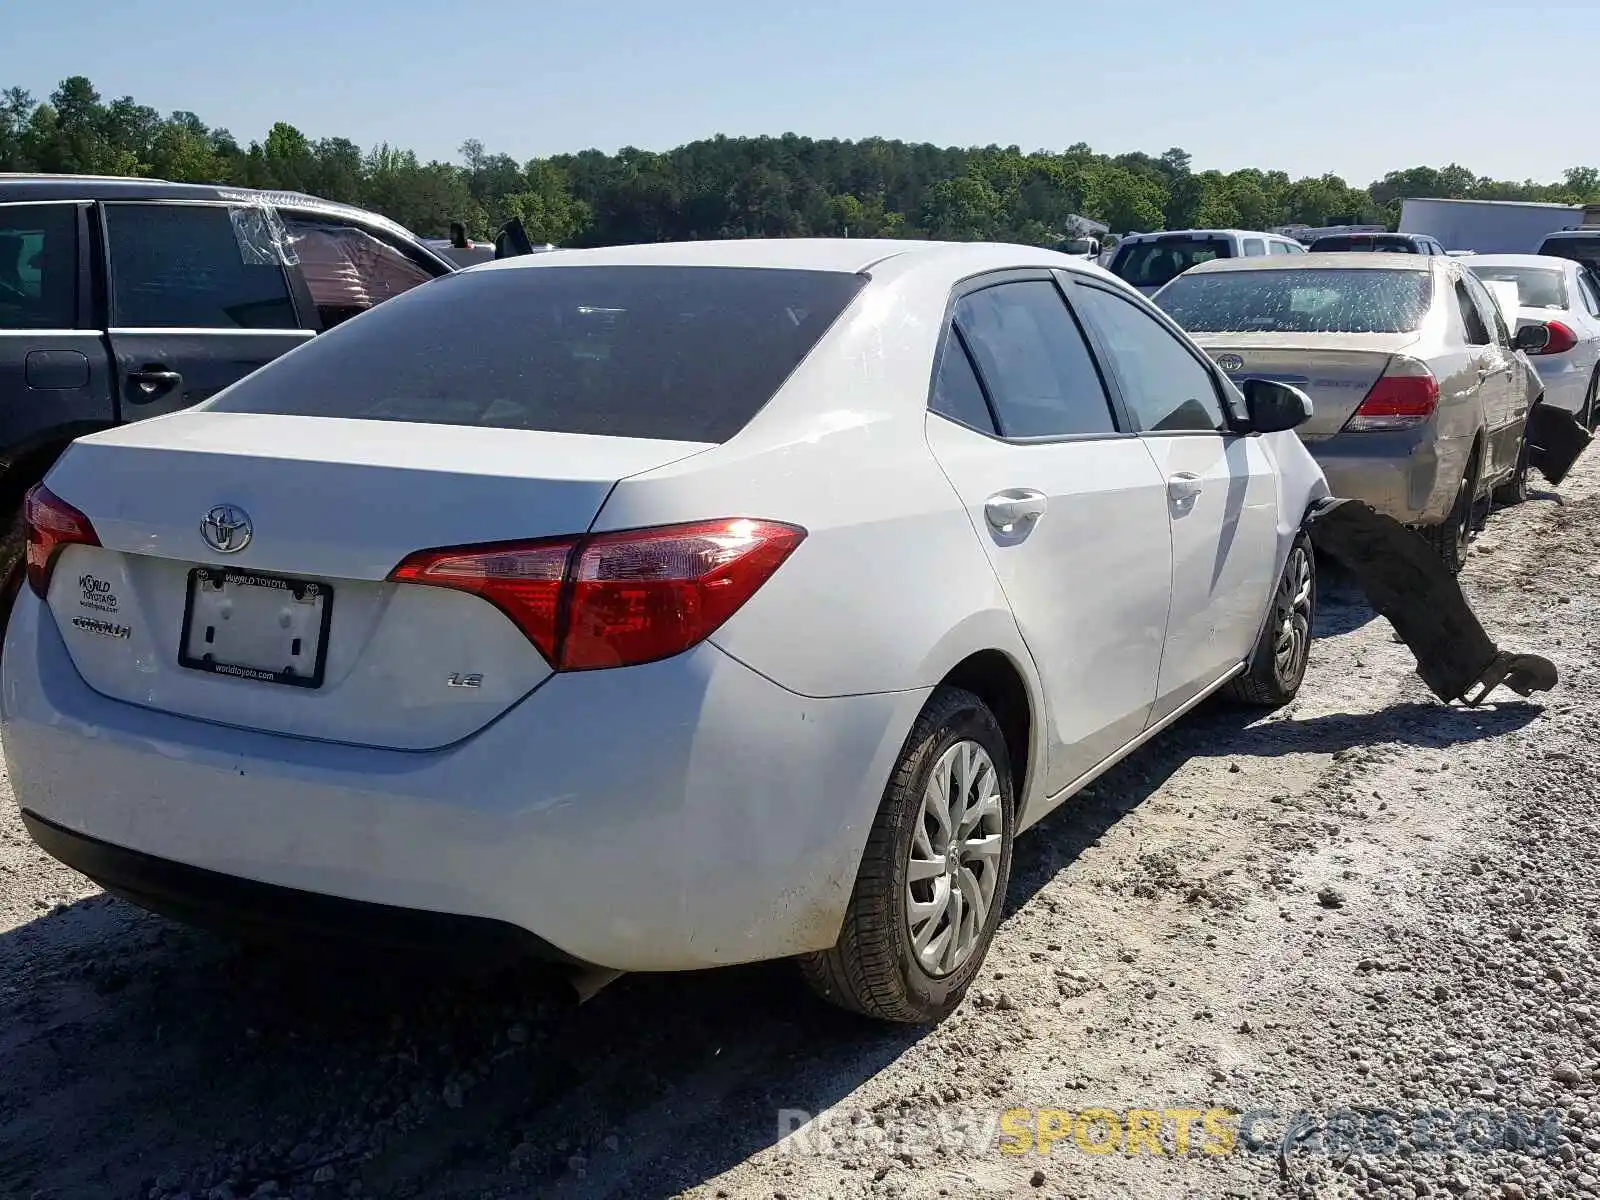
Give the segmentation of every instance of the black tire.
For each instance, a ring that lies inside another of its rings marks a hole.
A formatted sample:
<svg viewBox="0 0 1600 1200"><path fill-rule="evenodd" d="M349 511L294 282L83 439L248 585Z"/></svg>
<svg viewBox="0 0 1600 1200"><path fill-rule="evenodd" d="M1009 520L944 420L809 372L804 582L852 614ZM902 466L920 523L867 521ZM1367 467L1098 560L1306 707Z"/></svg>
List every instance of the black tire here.
<svg viewBox="0 0 1600 1200"><path fill-rule="evenodd" d="M1580 422L1587 431L1595 432L1600 421L1600 367L1597 367L1591 379L1583 408L1579 415Z"/></svg>
<svg viewBox="0 0 1600 1200"><path fill-rule="evenodd" d="M1529 481L1530 473L1529 450L1525 425L1519 443L1519 450L1516 466L1511 476L1495 488L1492 494L1493 503L1498 506L1507 507L1515 506L1525 502L1529 496Z"/></svg>
<svg viewBox="0 0 1600 1200"><path fill-rule="evenodd" d="M978 973L1001 917L1012 859L1016 805L1012 772L1003 735L995 716L978 697L962 689L941 687L931 696L907 738L871 830L838 941L832 949L803 956L798 961L806 982L823 998L840 1007L881 1020L911 1024L938 1022L955 1009ZM967 956L946 975L931 974L918 960L908 920L908 879L915 834L923 824L923 792L942 756L963 741L977 743L993 763L999 801L999 851L992 900Z"/></svg>
<svg viewBox="0 0 1600 1200"><path fill-rule="evenodd" d="M1225 686L1224 695L1233 701L1254 707L1277 708L1293 700L1303 682L1309 658L1316 603L1316 559L1309 539L1303 532L1295 539L1273 592L1271 607L1246 672Z"/></svg>
<svg viewBox="0 0 1600 1200"><path fill-rule="evenodd" d="M1464 567L1471 530L1478 472L1476 453L1459 485L1455 503L1444 521L1436 525L1418 527L1418 531L1440 557L1452 574L1459 574Z"/></svg>

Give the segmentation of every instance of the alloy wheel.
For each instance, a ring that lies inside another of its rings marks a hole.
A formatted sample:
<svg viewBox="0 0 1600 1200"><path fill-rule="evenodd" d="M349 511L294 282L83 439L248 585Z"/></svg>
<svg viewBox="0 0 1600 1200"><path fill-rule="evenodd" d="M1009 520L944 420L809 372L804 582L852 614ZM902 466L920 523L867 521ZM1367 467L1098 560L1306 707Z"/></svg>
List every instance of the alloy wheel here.
<svg viewBox="0 0 1600 1200"><path fill-rule="evenodd" d="M1309 656L1314 585L1309 550L1297 544L1291 551L1274 598L1274 617L1277 627L1274 642L1274 670L1281 687L1294 688L1304 670Z"/></svg>
<svg viewBox="0 0 1600 1200"><path fill-rule="evenodd" d="M978 948L993 904L1001 864L1003 824L999 775L987 751L976 741L962 740L949 747L938 759L928 777L912 838L906 881L906 920L913 950L923 971L938 978L956 971Z"/></svg>

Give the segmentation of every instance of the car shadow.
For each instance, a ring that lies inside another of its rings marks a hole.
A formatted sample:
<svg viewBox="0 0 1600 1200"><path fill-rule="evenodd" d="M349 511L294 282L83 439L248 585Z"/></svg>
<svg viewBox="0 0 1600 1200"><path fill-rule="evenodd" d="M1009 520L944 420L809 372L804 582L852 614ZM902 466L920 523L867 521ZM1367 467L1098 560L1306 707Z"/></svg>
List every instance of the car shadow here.
<svg viewBox="0 0 1600 1200"><path fill-rule="evenodd" d="M778 1143L783 1110L817 1113L839 1106L931 1032L866 1023L811 999L784 962L686 975L626 977L580 1008L551 970L528 967L473 976L425 962L301 955L250 947L183 928L98 894L57 908L0 936L0 1194L50 1197L249 1196L268 1181L293 1200L321 1200L360 1180L363 1195L455 1198L513 1189L553 1197L666 1197L705 1182ZM1006 907L1012 914L1196 757L1325 753L1388 741L1442 749L1519 729L1541 711L1529 703L1471 710L1407 703L1378 712L1293 720L1214 704L1117 766L1019 842Z"/></svg>

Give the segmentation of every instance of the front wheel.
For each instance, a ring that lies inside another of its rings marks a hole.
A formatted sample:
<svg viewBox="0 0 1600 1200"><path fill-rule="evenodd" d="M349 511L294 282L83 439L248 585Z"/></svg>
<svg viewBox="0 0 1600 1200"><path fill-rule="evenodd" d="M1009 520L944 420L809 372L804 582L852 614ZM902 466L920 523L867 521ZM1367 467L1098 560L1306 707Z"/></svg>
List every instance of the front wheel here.
<svg viewBox="0 0 1600 1200"><path fill-rule="evenodd" d="M811 988L832 1004L882 1020L915 1024L937 1022L956 1008L978 972L1000 920L1011 864L1015 822L1015 791L1005 741L995 717L978 697L961 689L940 688L932 695L908 737L871 830L838 943L831 950L802 956L799 967Z"/></svg>
<svg viewBox="0 0 1600 1200"><path fill-rule="evenodd" d="M1600 419L1600 367L1597 367L1591 379L1584 405L1579 415L1579 420L1585 429L1595 433Z"/></svg>
<svg viewBox="0 0 1600 1200"><path fill-rule="evenodd" d="M1449 513L1443 522L1437 525L1421 527L1418 531L1434 550L1452 574L1459 574L1465 565L1471 529L1476 475L1475 465L1470 465L1459 485L1457 497Z"/></svg>
<svg viewBox="0 0 1600 1200"><path fill-rule="evenodd" d="M1228 684L1225 695L1238 702L1258 707L1277 708L1293 700L1303 681L1308 664L1315 611L1316 583L1315 557L1308 537L1302 533L1294 541L1272 598L1272 606L1246 672Z"/></svg>

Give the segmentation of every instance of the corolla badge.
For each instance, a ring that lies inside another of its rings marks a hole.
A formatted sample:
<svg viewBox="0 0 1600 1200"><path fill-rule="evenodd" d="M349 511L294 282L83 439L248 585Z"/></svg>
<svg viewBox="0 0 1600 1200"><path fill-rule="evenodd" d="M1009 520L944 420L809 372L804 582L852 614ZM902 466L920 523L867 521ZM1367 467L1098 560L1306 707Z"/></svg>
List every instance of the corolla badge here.
<svg viewBox="0 0 1600 1200"><path fill-rule="evenodd" d="M1218 365L1226 372L1233 373L1242 370L1244 366L1244 361L1240 355L1232 353L1225 353L1218 356L1216 360Z"/></svg>
<svg viewBox="0 0 1600 1200"><path fill-rule="evenodd" d="M249 516L243 509L233 505L224 504L213 507L206 514L200 527L203 538L210 547L220 553L228 554L240 552L249 544L253 536L253 527Z"/></svg>

